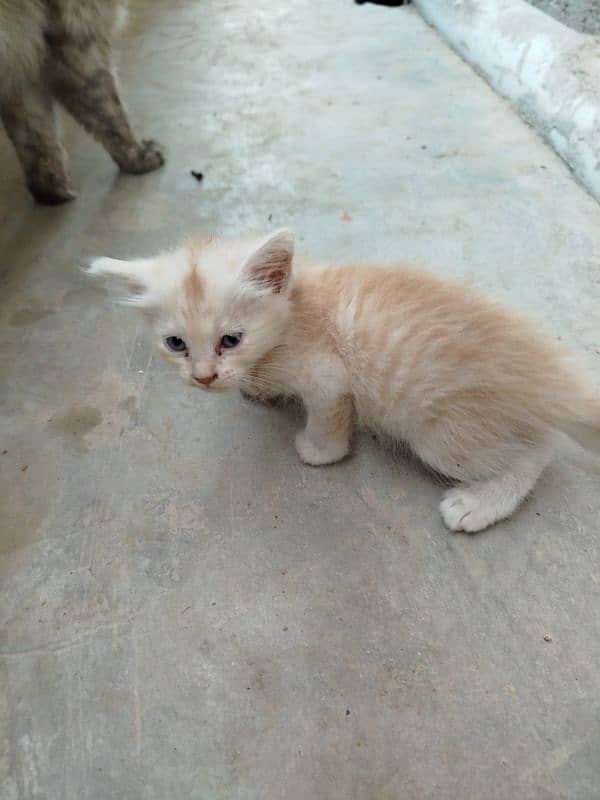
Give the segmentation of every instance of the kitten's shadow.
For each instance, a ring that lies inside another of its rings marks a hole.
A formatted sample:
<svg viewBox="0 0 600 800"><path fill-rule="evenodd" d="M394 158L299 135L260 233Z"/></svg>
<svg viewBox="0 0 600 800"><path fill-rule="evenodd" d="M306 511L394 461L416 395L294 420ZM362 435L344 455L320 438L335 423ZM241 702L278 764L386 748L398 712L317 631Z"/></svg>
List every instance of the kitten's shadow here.
<svg viewBox="0 0 600 800"><path fill-rule="evenodd" d="M240 388L240 393L242 400L251 404L263 406L274 409L291 409L295 412L295 416L300 418L305 415L303 404L298 399L284 395L280 395L273 397L265 398L249 393Z"/></svg>
<svg viewBox="0 0 600 800"><path fill-rule="evenodd" d="M443 488L447 488L457 485L457 481L437 471L419 458L406 442L398 441L381 433L376 433L356 425L352 436L353 444L350 456L356 452L356 446L362 437L370 436L373 441L377 443L385 457L391 458L395 466L403 464L409 467L417 474ZM288 413L290 419L302 423L306 416L302 402L296 398L283 395L270 398L262 398L240 390L243 401ZM334 463L328 467L334 467ZM343 461L348 461L346 457Z"/></svg>
<svg viewBox="0 0 600 800"><path fill-rule="evenodd" d="M443 488L448 488L457 485L458 481L439 472L419 458L407 442L396 440L383 434L374 432L359 428L360 433L370 435L372 440L376 442L385 455L390 458L396 466L402 464L408 467L417 474Z"/></svg>

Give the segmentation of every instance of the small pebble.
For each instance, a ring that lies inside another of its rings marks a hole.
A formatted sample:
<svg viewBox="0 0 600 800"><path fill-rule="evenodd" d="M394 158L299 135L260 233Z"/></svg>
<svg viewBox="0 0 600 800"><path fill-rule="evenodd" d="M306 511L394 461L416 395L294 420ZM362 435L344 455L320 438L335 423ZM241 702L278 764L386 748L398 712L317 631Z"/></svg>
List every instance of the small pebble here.
<svg viewBox="0 0 600 800"><path fill-rule="evenodd" d="M544 638L544 641L548 642L552 642L552 638L549 634L545 634L543 638Z"/></svg>
<svg viewBox="0 0 600 800"><path fill-rule="evenodd" d="M350 709L346 709L345 714L347 716L351 714Z"/></svg>

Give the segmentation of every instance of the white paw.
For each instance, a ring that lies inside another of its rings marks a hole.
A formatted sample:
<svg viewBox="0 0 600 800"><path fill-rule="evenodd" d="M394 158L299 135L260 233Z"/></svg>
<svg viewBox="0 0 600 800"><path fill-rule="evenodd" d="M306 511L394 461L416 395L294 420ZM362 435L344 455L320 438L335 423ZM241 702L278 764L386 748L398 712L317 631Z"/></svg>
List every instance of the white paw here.
<svg viewBox="0 0 600 800"><path fill-rule="evenodd" d="M296 449L302 461L308 465L317 466L334 463L344 458L348 453L349 448L347 442L326 442L317 447L308 437L305 431L301 431L296 437L295 443Z"/></svg>
<svg viewBox="0 0 600 800"><path fill-rule="evenodd" d="M466 488L457 488L446 491L440 506L440 512L445 523L450 530L455 531L476 532L486 528L498 520L500 516L497 509L489 506L477 493Z"/></svg>

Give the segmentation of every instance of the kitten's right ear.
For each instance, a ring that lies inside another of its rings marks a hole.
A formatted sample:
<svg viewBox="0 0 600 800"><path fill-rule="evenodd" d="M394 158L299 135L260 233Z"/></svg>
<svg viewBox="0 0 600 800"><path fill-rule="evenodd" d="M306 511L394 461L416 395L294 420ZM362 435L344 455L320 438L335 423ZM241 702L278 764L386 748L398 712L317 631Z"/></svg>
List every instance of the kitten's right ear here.
<svg viewBox="0 0 600 800"><path fill-rule="evenodd" d="M140 259L128 261L103 257L92 260L82 268L87 274L104 280L119 296L120 302L132 305L144 305L149 293L151 272L154 263L153 259Z"/></svg>
<svg viewBox="0 0 600 800"><path fill-rule="evenodd" d="M254 289L263 292L278 294L284 290L289 281L294 251L294 242L291 232L286 229L281 229L270 235L248 258L243 266L241 274L242 280Z"/></svg>

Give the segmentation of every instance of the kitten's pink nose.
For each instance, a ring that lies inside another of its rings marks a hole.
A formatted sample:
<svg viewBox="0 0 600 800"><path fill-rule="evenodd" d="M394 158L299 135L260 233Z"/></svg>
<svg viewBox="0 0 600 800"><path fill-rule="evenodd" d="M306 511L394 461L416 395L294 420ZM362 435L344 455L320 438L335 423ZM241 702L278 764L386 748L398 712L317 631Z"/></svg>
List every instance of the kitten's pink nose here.
<svg viewBox="0 0 600 800"><path fill-rule="evenodd" d="M217 377L216 373L210 376L201 377L193 376L195 381L208 387Z"/></svg>

